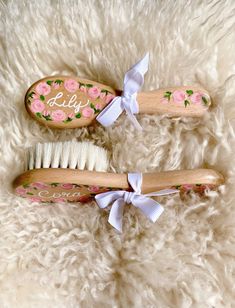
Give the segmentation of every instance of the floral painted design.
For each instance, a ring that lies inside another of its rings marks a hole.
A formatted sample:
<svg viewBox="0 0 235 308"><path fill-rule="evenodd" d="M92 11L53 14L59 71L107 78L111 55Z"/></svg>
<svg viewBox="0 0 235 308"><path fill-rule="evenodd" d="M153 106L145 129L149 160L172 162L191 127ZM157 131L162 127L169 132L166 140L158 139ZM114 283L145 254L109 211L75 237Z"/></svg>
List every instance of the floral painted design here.
<svg viewBox="0 0 235 308"><path fill-rule="evenodd" d="M216 186L211 184L184 184L182 185L177 185L172 187L173 189L177 189L181 192L180 193L186 194L192 191L194 191L196 193L202 194L207 190L215 190L216 188Z"/></svg>
<svg viewBox="0 0 235 308"><path fill-rule="evenodd" d="M36 182L34 183L26 183L20 186L15 189L16 194L24 198L27 198L33 202L41 202L45 203L56 202L65 202L69 201L74 202L80 202L85 203L93 200L95 195L105 192L113 190L122 190L121 188L101 187L95 185L91 186L85 185L80 185L69 183L46 183ZM193 191L202 195L206 190L215 190L217 186L206 184L185 184L183 185L176 185L170 188L174 189L178 189L182 194L186 194Z"/></svg>
<svg viewBox="0 0 235 308"><path fill-rule="evenodd" d="M184 104L185 108L186 107L192 104L199 105L209 106L210 101L206 95L202 93L196 92L190 89L184 91L183 90L167 91L165 92L163 97L161 100L162 103L166 104L170 102L172 102L176 104Z"/></svg>
<svg viewBox="0 0 235 308"><path fill-rule="evenodd" d="M43 119L47 121L62 122L66 124L74 120L81 118L90 118L93 116L98 114L102 109L102 104L98 100L102 100L106 105L116 96L110 92L106 89L102 89L92 84L86 84L78 81L74 79L48 79L50 80L43 81L36 85L36 86L32 91L27 94L26 100L28 105L30 109L38 118ZM51 95L54 88L57 92L66 90L72 95L76 95L77 90L86 94L89 102L85 107L81 106L81 110L77 112L71 112L67 114L60 108L53 110L50 108L48 108L48 95Z"/></svg>
<svg viewBox="0 0 235 308"><path fill-rule="evenodd" d="M66 202L68 201L85 203L93 200L93 199L96 194L113 190L113 188L102 187L96 186L80 185L69 183L46 183L36 182L34 183L26 183L20 186L15 189L16 194L24 198L27 198L33 202Z"/></svg>
<svg viewBox="0 0 235 308"><path fill-rule="evenodd" d="M79 83L76 80L70 79L66 80L65 79L64 86L65 88L68 92L73 93L77 91L79 87Z"/></svg>

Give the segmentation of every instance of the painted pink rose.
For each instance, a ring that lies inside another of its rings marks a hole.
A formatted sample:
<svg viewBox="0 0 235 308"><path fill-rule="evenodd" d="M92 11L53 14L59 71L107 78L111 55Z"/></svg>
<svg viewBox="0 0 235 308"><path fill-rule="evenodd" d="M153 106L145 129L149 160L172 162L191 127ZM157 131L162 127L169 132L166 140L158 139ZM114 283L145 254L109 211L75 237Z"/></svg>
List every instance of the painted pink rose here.
<svg viewBox="0 0 235 308"><path fill-rule="evenodd" d="M30 197L29 200L33 202L41 202L42 201L41 198L37 197Z"/></svg>
<svg viewBox="0 0 235 308"><path fill-rule="evenodd" d="M166 98L162 98L161 101L161 103L166 104L170 103L168 102L170 101Z"/></svg>
<svg viewBox="0 0 235 308"><path fill-rule="evenodd" d="M101 90L97 87L95 86L88 89L88 94L91 98L95 99L99 97L101 92Z"/></svg>
<svg viewBox="0 0 235 308"><path fill-rule="evenodd" d="M173 95L173 101L176 103L180 103L184 101L186 97L185 93L183 91L177 90L175 91L174 91L172 95Z"/></svg>
<svg viewBox="0 0 235 308"><path fill-rule="evenodd" d="M26 194L27 190L21 187L17 187L16 189L16 193L20 195L22 195Z"/></svg>
<svg viewBox="0 0 235 308"><path fill-rule="evenodd" d="M74 113L70 113L69 115L68 113L68 117L71 119L74 118L75 114Z"/></svg>
<svg viewBox="0 0 235 308"><path fill-rule="evenodd" d="M32 97L34 100L39 99L39 95L35 94L33 94Z"/></svg>
<svg viewBox="0 0 235 308"><path fill-rule="evenodd" d="M99 103L95 105L95 109L100 110L102 109L102 105Z"/></svg>
<svg viewBox="0 0 235 308"><path fill-rule="evenodd" d="M93 116L94 114L94 109L93 109L89 107L85 107L82 111L82 114L85 118L89 118Z"/></svg>
<svg viewBox="0 0 235 308"><path fill-rule="evenodd" d="M80 89L81 92L86 92L86 87L85 86L81 86Z"/></svg>
<svg viewBox="0 0 235 308"><path fill-rule="evenodd" d="M36 188L39 189L44 189L48 187L45 183L39 182L34 182L36 183L32 183L31 186Z"/></svg>
<svg viewBox="0 0 235 308"><path fill-rule="evenodd" d="M61 202L62 203L66 202L66 199L64 198L56 198L52 201L60 203Z"/></svg>
<svg viewBox="0 0 235 308"><path fill-rule="evenodd" d="M46 110L45 110L42 112L43 116L49 116L50 115L50 111Z"/></svg>
<svg viewBox="0 0 235 308"><path fill-rule="evenodd" d="M37 99L38 100L34 100L31 105L30 108L34 113L41 112L45 109L45 107L44 103Z"/></svg>
<svg viewBox="0 0 235 308"><path fill-rule="evenodd" d="M55 110L57 111L53 111L51 115L53 121L58 122L62 121L66 119L66 114L61 110Z"/></svg>
<svg viewBox="0 0 235 308"><path fill-rule="evenodd" d="M83 195L78 198L78 202L84 203L90 201L92 200L90 199L92 199L90 195Z"/></svg>
<svg viewBox="0 0 235 308"><path fill-rule="evenodd" d="M64 85L65 89L69 92L73 93L76 92L79 87L79 85L77 81L73 79L67 79L69 80L65 80Z"/></svg>
<svg viewBox="0 0 235 308"><path fill-rule="evenodd" d="M101 92L100 97L102 99L104 99L106 95L106 92Z"/></svg>
<svg viewBox="0 0 235 308"><path fill-rule="evenodd" d="M60 85L57 83L53 82L52 85L54 89L59 89Z"/></svg>
<svg viewBox="0 0 235 308"><path fill-rule="evenodd" d="M39 95L44 95L42 96L48 95L51 91L51 89L49 85L45 82L42 82L38 84L35 89L36 91Z"/></svg>
<svg viewBox="0 0 235 308"><path fill-rule="evenodd" d="M183 184L183 189L184 189L188 191L193 189L193 185L189 184L185 184L184 186Z"/></svg>
<svg viewBox="0 0 235 308"><path fill-rule="evenodd" d="M199 185L201 186L197 186L197 190L195 190L199 193L204 193L206 189L207 190L213 188L208 185Z"/></svg>
<svg viewBox="0 0 235 308"><path fill-rule="evenodd" d="M98 193L96 192L100 191L100 187L98 186L91 186L87 189L90 191L94 193Z"/></svg>
<svg viewBox="0 0 235 308"><path fill-rule="evenodd" d="M106 97L105 102L108 103L113 100L115 96L112 94L108 94Z"/></svg>
<svg viewBox="0 0 235 308"><path fill-rule="evenodd" d="M202 101L202 96L204 96L200 93L195 93L191 95L190 98L191 102L195 104L200 104Z"/></svg>
<svg viewBox="0 0 235 308"><path fill-rule="evenodd" d="M69 189L67 190L73 189L73 184L67 183L63 184L60 186L65 189Z"/></svg>

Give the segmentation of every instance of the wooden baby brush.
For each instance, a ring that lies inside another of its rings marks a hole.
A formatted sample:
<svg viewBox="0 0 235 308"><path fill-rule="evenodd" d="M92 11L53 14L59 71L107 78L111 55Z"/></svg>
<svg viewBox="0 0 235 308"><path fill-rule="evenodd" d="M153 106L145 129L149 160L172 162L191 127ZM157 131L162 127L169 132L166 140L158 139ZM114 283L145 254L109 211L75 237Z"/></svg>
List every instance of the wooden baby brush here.
<svg viewBox="0 0 235 308"><path fill-rule="evenodd" d="M28 112L32 117L40 123L53 128L76 128L90 125L107 105L111 103L114 98L121 95L121 91L100 83L75 77L57 76L53 76L44 78L34 83L28 90L25 97L25 105ZM139 113L144 114L166 114L171 117L181 116L190 117L201 117L206 113L211 103L210 96L206 90L197 86L184 86L180 87L170 87L147 92L140 92L136 95L139 107Z"/></svg>
<svg viewBox="0 0 235 308"><path fill-rule="evenodd" d="M68 201L75 202L86 202L92 199L96 195L105 192L115 190L120 190L133 191L128 182L127 174L120 174L107 172L109 165L108 154L106 150L91 143L87 142L68 141L63 143L61 142L53 143L37 144L35 148L30 149L27 164L27 170L16 178L13 184L15 193L32 201L43 202L64 202ZM182 170L147 173L143 174L143 179L141 191L145 194L164 189L177 189L181 192L187 192L191 190L201 193L205 190L209 189L213 189L224 183L224 177L218 172L211 169L197 169L193 170Z"/></svg>
<svg viewBox="0 0 235 308"><path fill-rule="evenodd" d="M142 129L134 115L138 113L155 114L166 114L169 116L179 116L200 117L204 115L211 103L210 97L206 89L196 86L169 87L147 92L139 92L144 81L144 74L148 71L149 55L148 53L125 74L122 92L100 83L75 77L57 76L46 77L34 83L27 92L25 99L26 109L33 118L43 124L56 128L75 128L90 125L95 118L104 126L109 126L116 120L124 110L137 129Z"/></svg>

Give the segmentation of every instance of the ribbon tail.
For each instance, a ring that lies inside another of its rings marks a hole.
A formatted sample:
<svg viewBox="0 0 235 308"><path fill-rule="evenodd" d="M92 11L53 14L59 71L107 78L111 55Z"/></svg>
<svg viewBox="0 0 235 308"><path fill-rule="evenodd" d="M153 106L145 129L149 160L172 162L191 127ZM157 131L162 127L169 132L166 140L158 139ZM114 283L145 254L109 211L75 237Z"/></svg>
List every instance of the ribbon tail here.
<svg viewBox="0 0 235 308"><path fill-rule="evenodd" d="M124 83L123 92L132 95L140 90L144 82L144 76L148 69L149 55L149 53L147 53L143 58L134 65L131 69L127 71L124 77Z"/></svg>
<svg viewBox="0 0 235 308"><path fill-rule="evenodd" d="M134 99L133 97L131 102L126 102L125 99L121 101L123 107L126 112L126 113L128 117L135 127L136 129L140 131L143 130L142 126L140 125L135 116L134 113L138 110L138 105L135 98ZM137 108L135 108L136 106Z"/></svg>
<svg viewBox="0 0 235 308"><path fill-rule="evenodd" d="M125 204L123 199L122 198L118 198L113 204L110 211L108 222L117 230L121 233L122 231L122 221L124 205Z"/></svg>
<svg viewBox="0 0 235 308"><path fill-rule="evenodd" d="M147 52L142 59L137 62L130 70L133 69L133 68L139 72L143 75L147 72L148 68L149 60L149 52Z"/></svg>
<svg viewBox="0 0 235 308"><path fill-rule="evenodd" d="M133 124L137 130L142 131L143 129L141 125L139 123L135 116L129 109L130 108L125 108L125 110L127 114L128 117Z"/></svg>
<svg viewBox="0 0 235 308"><path fill-rule="evenodd" d="M139 196L133 201L133 205L141 210L145 216L153 222L156 222L157 220L160 216L163 213L164 209L158 202L150 198L143 196L139 197Z"/></svg>
<svg viewBox="0 0 235 308"><path fill-rule="evenodd" d="M119 96L112 100L112 102L107 105L96 118L97 121L104 126L107 127L113 124L123 111L123 109L121 105L121 97Z"/></svg>
<svg viewBox="0 0 235 308"><path fill-rule="evenodd" d="M144 196L149 197L160 196L171 195L169 194L179 193L179 190L175 189L163 189L165 190L160 190L160 191L147 194L144 194Z"/></svg>

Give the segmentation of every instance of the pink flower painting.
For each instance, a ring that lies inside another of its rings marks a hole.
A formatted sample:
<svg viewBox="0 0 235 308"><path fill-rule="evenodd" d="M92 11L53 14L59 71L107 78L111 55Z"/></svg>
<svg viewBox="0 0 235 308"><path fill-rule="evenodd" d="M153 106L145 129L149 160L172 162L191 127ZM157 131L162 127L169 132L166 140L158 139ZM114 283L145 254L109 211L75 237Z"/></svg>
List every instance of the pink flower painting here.
<svg viewBox="0 0 235 308"><path fill-rule="evenodd" d="M80 85L80 91L82 92L86 92L86 87L82 85L81 87Z"/></svg>
<svg viewBox="0 0 235 308"><path fill-rule="evenodd" d="M36 87L35 89L36 91L39 95L44 95L42 96L48 95L51 91L51 87L45 82L40 82Z"/></svg>
<svg viewBox="0 0 235 308"><path fill-rule="evenodd" d="M95 193L99 192L100 188L99 186L92 186L88 187L88 190L94 193Z"/></svg>
<svg viewBox="0 0 235 308"><path fill-rule="evenodd" d="M181 91L177 90L178 91L174 91L172 95L173 95L173 101L176 103L181 103L185 100L186 96L184 92L185 91Z"/></svg>
<svg viewBox="0 0 235 308"><path fill-rule="evenodd" d="M30 201L35 202L41 202L42 201L40 197L33 196L29 198Z"/></svg>
<svg viewBox="0 0 235 308"><path fill-rule="evenodd" d="M40 182L34 182L36 183L32 183L31 186L36 188L39 189L44 189L48 187L48 185L44 183Z"/></svg>
<svg viewBox="0 0 235 308"><path fill-rule="evenodd" d="M101 92L101 90L97 87L95 86L88 89L88 95L93 99L95 99L99 97Z"/></svg>
<svg viewBox="0 0 235 308"><path fill-rule="evenodd" d="M113 94L108 94L106 97L105 101L107 104L112 101L115 97Z"/></svg>
<svg viewBox="0 0 235 308"><path fill-rule="evenodd" d="M55 110L57 111L53 111L51 115L53 121L57 122L64 121L66 118L66 114L61 110Z"/></svg>
<svg viewBox="0 0 235 308"><path fill-rule="evenodd" d="M101 110L102 109L102 105L99 103L95 105L96 110Z"/></svg>
<svg viewBox="0 0 235 308"><path fill-rule="evenodd" d="M202 100L202 96L204 96L200 93L195 93L191 95L190 98L191 102L195 104L201 104Z"/></svg>
<svg viewBox="0 0 235 308"><path fill-rule="evenodd" d="M33 101L30 107L31 109L34 113L41 112L45 109L45 107L44 103L37 99Z"/></svg>
<svg viewBox="0 0 235 308"><path fill-rule="evenodd" d="M89 107L85 107L82 111L82 114L85 118L89 118L93 116L94 114L94 109L93 109Z"/></svg>
<svg viewBox="0 0 235 308"><path fill-rule="evenodd" d="M77 81L73 79L67 79L69 80L65 80L64 85L65 88L68 92L73 93L77 91L79 87L79 85Z"/></svg>
<svg viewBox="0 0 235 308"><path fill-rule="evenodd" d="M26 194L27 190L21 187L17 187L16 189L16 193L20 195L21 195L21 196Z"/></svg>
<svg viewBox="0 0 235 308"><path fill-rule="evenodd" d="M65 189L69 189L67 190L73 189L73 184L67 183L63 184L60 186Z"/></svg>
<svg viewBox="0 0 235 308"><path fill-rule="evenodd" d="M43 116L49 116L50 115L50 111L46 110L45 109L42 113Z"/></svg>

